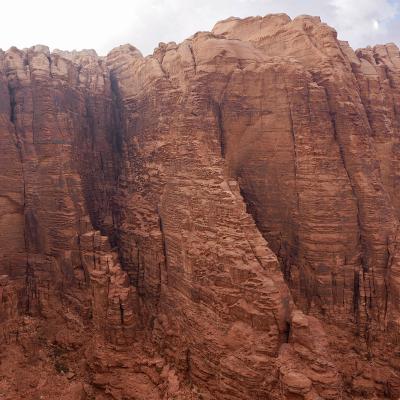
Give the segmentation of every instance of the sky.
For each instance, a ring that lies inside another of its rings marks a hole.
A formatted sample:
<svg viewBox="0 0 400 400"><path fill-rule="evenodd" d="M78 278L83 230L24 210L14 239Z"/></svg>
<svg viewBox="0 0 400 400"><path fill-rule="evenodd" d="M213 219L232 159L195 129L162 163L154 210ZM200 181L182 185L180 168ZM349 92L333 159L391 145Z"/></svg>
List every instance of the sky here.
<svg viewBox="0 0 400 400"><path fill-rule="evenodd" d="M340 39L349 41L353 48L363 47L370 45L394 42L400 46L400 0L70 0L66 1L48 0L21 0L17 2L5 1L1 5L2 20L0 26L0 48L6 50L12 46L23 48L38 44L44 44L53 49L71 50L94 49L101 55L106 55L112 48L122 44L129 43L140 49L144 55L151 54L159 42L181 41L198 31L211 30L216 22L231 16L242 17L284 12L293 18L300 14L319 15L322 20L335 28Z"/></svg>

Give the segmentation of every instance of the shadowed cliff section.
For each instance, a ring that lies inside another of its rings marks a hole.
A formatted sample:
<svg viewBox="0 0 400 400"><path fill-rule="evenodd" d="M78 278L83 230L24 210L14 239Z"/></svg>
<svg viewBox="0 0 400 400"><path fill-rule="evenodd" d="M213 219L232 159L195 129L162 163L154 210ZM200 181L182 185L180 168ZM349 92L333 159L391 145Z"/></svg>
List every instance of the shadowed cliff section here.
<svg viewBox="0 0 400 400"><path fill-rule="evenodd" d="M119 46L103 58L92 52L51 52L44 46L0 52L0 146L4 155L0 161L0 299L1 365L0 395L11 400L42 395L64 399L316 399L398 398L400 392L398 334L399 237L398 232L399 135L398 90L400 55L394 44L354 51L344 42L337 41L336 32L315 17L303 16L293 19L283 14L243 19L231 18L216 25L212 32L199 32L181 44L161 43L152 56L145 57L132 45ZM17 379L23 364L26 380Z"/></svg>

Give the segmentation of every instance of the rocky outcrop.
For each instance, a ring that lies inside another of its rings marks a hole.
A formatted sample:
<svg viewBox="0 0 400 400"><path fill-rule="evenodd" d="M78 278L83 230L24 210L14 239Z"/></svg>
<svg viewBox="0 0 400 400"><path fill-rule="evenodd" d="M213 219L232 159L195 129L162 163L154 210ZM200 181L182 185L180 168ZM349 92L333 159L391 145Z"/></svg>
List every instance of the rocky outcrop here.
<svg viewBox="0 0 400 400"><path fill-rule="evenodd" d="M119 100L122 124L123 159L133 161L122 168L117 196L118 210L125 210L115 219L120 240L118 245L129 274L138 289L144 317L153 329L153 339L160 353L209 398L264 398L274 391L276 384L277 357L281 343L287 342L287 331L290 318L291 301L275 257L266 245L246 211L236 182L229 179L221 159L218 129L218 120L200 70L201 63L194 64L189 44L185 43L182 49L176 47L171 53L183 52L182 60L175 54L171 54L171 65L164 65L154 59L144 59L134 50L127 54L126 49L116 49L108 57L112 77L118 84L116 89ZM179 72L186 61L190 67L180 83L172 73L173 68ZM124 69L118 65L124 57ZM248 343L243 345L244 336ZM206 35L200 41L208 40Z"/></svg>
<svg viewBox="0 0 400 400"><path fill-rule="evenodd" d="M134 327L138 324L135 288L129 285L128 276L120 267L117 253L111 249L107 238L95 231L89 215L96 221L99 207L107 204L99 201L107 190L107 173L114 167L107 158L102 159L101 146L93 152L97 154L90 159L91 169L87 167L87 152L95 141L103 142L109 133L107 122L112 119L110 84L105 83L107 77L96 56L81 54L78 65L49 51L46 47L38 46L24 52L13 48L1 54L2 76L2 115L1 143L4 156L1 161L2 199L2 240L0 245L1 305L2 337L6 343L5 353L10 346L16 354L2 362L2 382L0 392L4 398L21 398L40 391L54 373L47 365L43 372L44 383L39 372L30 385L30 391L18 384L18 370L9 369L12 362L41 347L44 355L32 355L36 363L53 365L56 372L66 372L53 353L55 345L60 353L66 349L75 351L84 344L85 338L80 339L86 321L90 321L91 330L102 332L113 342L131 342L134 336ZM57 378L54 390L44 387L45 396L62 396L58 390L66 383L59 383ZM103 171L101 186L95 187L100 182L94 172ZM70 388L75 394L76 385L71 383ZM20 319L30 316L25 325ZM99 168L99 158L105 167ZM92 115L95 110L99 117Z"/></svg>
<svg viewBox="0 0 400 400"><path fill-rule="evenodd" d="M291 67L280 66L280 72L260 89L250 91L254 98L252 109L259 112L267 110L267 118L250 120L241 112L239 128L234 119L231 106L242 94L238 91L224 102L227 118L225 126L227 156L234 176L238 178L249 207L260 228L279 258L297 304L308 313L312 313L331 323L353 325L356 335L362 337L369 353L388 354L392 345L384 352L379 332L383 331L396 343L398 334L398 249L397 172L398 140L395 79L400 51L393 45L354 52L347 43L338 41L334 30L313 17L298 17L292 21L284 15L274 15L263 18L232 19L216 24L213 33L248 42L270 57L285 57ZM276 94L272 102L261 94L269 90ZM261 138L251 145L251 137ZM277 206L283 199L284 207Z"/></svg>
<svg viewBox="0 0 400 400"><path fill-rule="evenodd" d="M346 43L338 41L334 30L313 17L303 16L292 20L284 14L240 20L233 18L218 23L211 32L198 33L181 44L160 44L152 56L145 57L132 45L118 47L102 58L92 51L51 53L44 45L22 50L13 48L0 54L0 145L4 155L0 161L0 352L0 395L7 399L32 398L95 399L317 399L398 398L400 391L398 340L399 219L397 186L400 165L397 102L397 86L400 52L393 44L354 52Z"/></svg>

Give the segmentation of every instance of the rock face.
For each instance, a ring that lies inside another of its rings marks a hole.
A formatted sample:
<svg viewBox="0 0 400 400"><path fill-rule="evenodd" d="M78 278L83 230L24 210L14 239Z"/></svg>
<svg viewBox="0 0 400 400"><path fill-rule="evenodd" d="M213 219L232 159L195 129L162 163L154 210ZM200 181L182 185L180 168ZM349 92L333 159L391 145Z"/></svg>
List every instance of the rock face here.
<svg viewBox="0 0 400 400"><path fill-rule="evenodd" d="M0 247L0 398L9 399L306 399L397 399L400 395L399 301L400 267L399 197L400 173L400 52L394 44L354 51L345 43L337 40L335 31L314 17L302 16L292 20L284 14L219 22L212 31L199 33L180 44L160 44L152 56L144 57L134 46L124 45L99 58L93 51L72 52L52 51L43 46L0 53Z"/></svg>

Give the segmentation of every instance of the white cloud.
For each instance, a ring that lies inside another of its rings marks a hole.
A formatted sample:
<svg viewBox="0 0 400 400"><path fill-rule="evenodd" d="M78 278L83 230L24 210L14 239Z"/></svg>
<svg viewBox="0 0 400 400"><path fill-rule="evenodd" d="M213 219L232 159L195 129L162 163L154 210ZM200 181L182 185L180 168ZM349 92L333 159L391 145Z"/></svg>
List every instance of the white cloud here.
<svg viewBox="0 0 400 400"><path fill-rule="evenodd" d="M349 38L355 47L364 46L369 42L373 41L375 36L377 38L388 33L388 24L395 18L398 11L398 4L387 0L359 0L355 1L343 0L330 0L330 4L334 9L334 16L333 23L343 39ZM379 36L376 35L379 31Z"/></svg>
<svg viewBox="0 0 400 400"><path fill-rule="evenodd" d="M181 41L199 30L210 30L217 21L233 15L243 17L251 15L263 15L275 12L286 12L292 17L301 14L321 15L322 19L337 29L341 38L348 40L355 47L363 46L377 42L394 40L394 27L399 25L396 15L397 9L396 4L399 0L309 0L127 0L71 0L63 2L51 0L19 0L16 4L9 1L2 4L2 21L0 25L0 47L6 49L13 45L22 48L37 44L46 44L52 48L71 49L94 48L101 54L105 54L113 47L126 42L131 43L148 55L160 41Z"/></svg>

